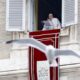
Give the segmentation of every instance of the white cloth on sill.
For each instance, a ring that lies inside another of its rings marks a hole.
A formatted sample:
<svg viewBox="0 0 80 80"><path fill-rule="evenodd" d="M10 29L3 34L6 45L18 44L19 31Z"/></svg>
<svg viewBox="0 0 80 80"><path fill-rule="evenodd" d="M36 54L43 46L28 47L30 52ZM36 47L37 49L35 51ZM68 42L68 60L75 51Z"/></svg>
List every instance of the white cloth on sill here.
<svg viewBox="0 0 80 80"><path fill-rule="evenodd" d="M48 19L44 24L44 26L42 30L49 30L56 29L60 29L61 27L60 21L56 18L54 18L51 20Z"/></svg>

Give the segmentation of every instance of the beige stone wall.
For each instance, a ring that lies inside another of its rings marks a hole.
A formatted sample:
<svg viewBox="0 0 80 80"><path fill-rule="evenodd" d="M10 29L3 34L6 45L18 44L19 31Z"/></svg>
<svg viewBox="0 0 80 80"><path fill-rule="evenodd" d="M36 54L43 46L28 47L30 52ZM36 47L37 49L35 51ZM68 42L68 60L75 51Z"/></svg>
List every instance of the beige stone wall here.
<svg viewBox="0 0 80 80"><path fill-rule="evenodd" d="M29 80L29 75L26 73L20 73L22 74L17 74L5 75L0 75L0 80Z"/></svg>
<svg viewBox="0 0 80 80"><path fill-rule="evenodd" d="M60 80L80 80L80 68L78 67L74 67L72 68L64 68L60 70Z"/></svg>
<svg viewBox="0 0 80 80"><path fill-rule="evenodd" d="M11 40L12 38L12 33L8 32L5 31L6 23L6 0L0 0L0 41L2 41ZM1 45L0 43L0 59L4 58L8 58L9 56L10 50L9 52L10 45Z"/></svg>
<svg viewBox="0 0 80 80"><path fill-rule="evenodd" d="M78 36L80 35L77 35L77 25L73 25L73 26L68 27L62 30L61 29L60 40L59 38L60 45L59 43L60 47L60 48L64 48L67 49L65 48L69 49L80 50L79 45L79 41L76 39L79 38L80 39ZM80 31L79 30L79 32L80 32Z"/></svg>

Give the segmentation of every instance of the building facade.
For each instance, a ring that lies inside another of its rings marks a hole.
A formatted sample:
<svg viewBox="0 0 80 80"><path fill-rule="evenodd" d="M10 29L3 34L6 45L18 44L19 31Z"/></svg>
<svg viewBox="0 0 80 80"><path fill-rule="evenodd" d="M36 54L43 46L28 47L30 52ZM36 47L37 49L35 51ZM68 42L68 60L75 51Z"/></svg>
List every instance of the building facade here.
<svg viewBox="0 0 80 80"><path fill-rule="evenodd" d="M18 39L24 39L29 37L29 31L33 31L37 30L37 27L33 27L33 26L37 26L37 10L38 10L36 6L37 6L37 2L38 0L33 1L33 0L0 0L0 33L0 40L3 41ZM25 44L23 47L16 44L6 45L0 44L0 80L10 80L8 79L17 80L29 80L29 76L28 59L28 50L25 46ZM63 12L62 11L64 17L61 19L63 20L62 22L66 24L62 27L65 27L66 28L61 29L60 38L60 48L75 49L73 50L80 51L80 15L80 1L78 0L73 0L74 2L71 3L76 3L76 7L74 7L75 5L67 3L65 4L70 4L66 6L73 7L69 10L70 11L75 12L71 17L70 20L71 18L72 23L68 23L68 21L65 17L67 13L65 12L64 11L66 11L66 7L65 9L63 9ZM60 66L60 80L79 80L80 78L80 63L79 59L75 58L67 57L64 58L66 59L62 58L61 57ZM32 2L35 7L33 10ZM21 1L21 3L19 4L16 4L16 3L20 2ZM69 19L70 16L68 15L67 15ZM66 2L68 0L63 0ZM18 9L19 8L20 8L18 13ZM17 8L16 5L18 5L18 7ZM71 9L74 9L74 11L72 10ZM14 3L15 5L15 6L14 8ZM69 13L70 15L72 14L70 13ZM19 17L20 15L22 17ZM9 10L14 10L12 11ZM14 11L15 11L15 13L13 12ZM67 27L64 26L69 26ZM16 10L15 9L15 8L16 7ZM72 0L69 0L70 1ZM65 6L63 7L64 8ZM19 21L18 19L19 18Z"/></svg>

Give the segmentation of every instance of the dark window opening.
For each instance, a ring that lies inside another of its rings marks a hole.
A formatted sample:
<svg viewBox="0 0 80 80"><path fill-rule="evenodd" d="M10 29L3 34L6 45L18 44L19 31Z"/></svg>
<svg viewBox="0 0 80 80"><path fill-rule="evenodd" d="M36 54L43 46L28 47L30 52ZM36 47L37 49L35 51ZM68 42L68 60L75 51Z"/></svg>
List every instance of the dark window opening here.
<svg viewBox="0 0 80 80"><path fill-rule="evenodd" d="M48 16L49 13L53 13L53 15L59 19L61 23L61 16L62 12L61 14L62 9L61 11L62 1L60 0L38 0L38 30L41 30L43 27L43 25L41 21L46 20Z"/></svg>

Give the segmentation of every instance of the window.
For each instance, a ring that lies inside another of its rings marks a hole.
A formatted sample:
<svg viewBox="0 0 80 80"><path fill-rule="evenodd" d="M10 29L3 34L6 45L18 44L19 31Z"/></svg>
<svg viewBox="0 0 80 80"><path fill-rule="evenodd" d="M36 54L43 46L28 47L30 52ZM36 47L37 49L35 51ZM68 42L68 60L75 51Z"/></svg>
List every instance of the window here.
<svg viewBox="0 0 80 80"><path fill-rule="evenodd" d="M28 10L28 20L27 20L29 25L28 26L29 31L35 31L36 29L40 30L44 27L43 26L41 22L43 20L47 19L48 14L51 13L52 13L61 21L62 27L66 27L74 24L77 24L78 6L78 0L30 0L26 1L30 4L28 4L27 12ZM24 31L25 29L25 8L26 0L7 0L6 3L7 3L6 6L7 7L6 10L6 30L9 31ZM34 8L34 6L37 4L38 4L37 7L38 8ZM36 26L34 25L39 24Z"/></svg>
<svg viewBox="0 0 80 80"><path fill-rule="evenodd" d="M77 24L77 19L78 13L77 15L78 11L78 1L76 0L38 0L38 30L41 30L43 27L43 23L42 25L41 21L47 19L49 13L53 13L53 15L59 19L61 21L62 27L66 27L72 25Z"/></svg>
<svg viewBox="0 0 80 80"><path fill-rule="evenodd" d="M6 30L9 31L24 31L25 29L25 0L7 0L6 3Z"/></svg>
<svg viewBox="0 0 80 80"><path fill-rule="evenodd" d="M62 26L65 27L75 24L77 24L77 20L78 12L78 0L62 0Z"/></svg>

